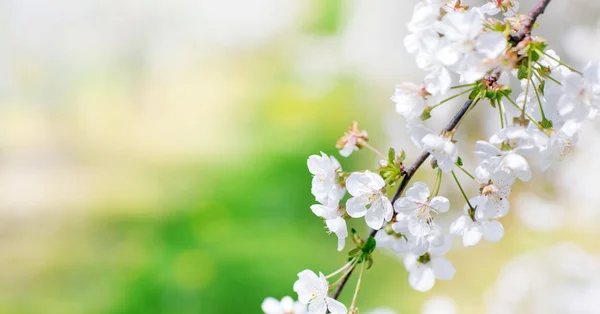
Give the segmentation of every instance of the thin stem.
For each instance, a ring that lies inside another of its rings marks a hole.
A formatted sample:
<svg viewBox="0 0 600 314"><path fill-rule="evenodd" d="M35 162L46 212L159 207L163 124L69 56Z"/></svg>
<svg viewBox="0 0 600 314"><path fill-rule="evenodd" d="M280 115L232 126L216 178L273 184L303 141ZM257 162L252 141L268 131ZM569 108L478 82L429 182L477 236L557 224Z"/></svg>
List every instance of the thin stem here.
<svg viewBox="0 0 600 314"><path fill-rule="evenodd" d="M363 260L362 263L361 267L361 271L360 271L357 283L356 288L352 301L350 308L351 313L354 313L355 306L357 297L359 292L362 280L363 272L364 272L364 268L366 261Z"/></svg>
<svg viewBox="0 0 600 314"><path fill-rule="evenodd" d="M504 97L512 104L520 111L521 111L521 107L509 97ZM530 121L534 122L537 126L541 127L541 125L534 119L529 115L526 112L525 115Z"/></svg>
<svg viewBox="0 0 600 314"><path fill-rule="evenodd" d="M545 121L546 119L542 104L537 88L533 82L534 81L530 81L532 85L535 92L538 103L542 118L542 121Z"/></svg>
<svg viewBox="0 0 600 314"><path fill-rule="evenodd" d="M565 67L573 72L575 72L581 75L582 74L581 72L576 70L563 62L555 58L544 51L537 49L535 50L539 53L545 54L544 55L547 57L553 60L561 65Z"/></svg>
<svg viewBox="0 0 600 314"><path fill-rule="evenodd" d="M526 85L525 90L523 101L523 105L521 113L522 118L523 117L525 116L525 112L526 106L529 90L529 84L531 80L531 57L528 53L528 63L527 67L528 67L527 77L527 81Z"/></svg>
<svg viewBox="0 0 600 314"><path fill-rule="evenodd" d="M471 84L466 84L454 86L449 89L456 89L465 87L474 86L478 84L479 83L469 83Z"/></svg>
<svg viewBox="0 0 600 314"><path fill-rule="evenodd" d="M437 186L434 190L434 196L436 196L440 193L439 192L441 186L443 175L442 171L439 169L438 168L437 177Z"/></svg>
<svg viewBox="0 0 600 314"><path fill-rule="evenodd" d="M558 85L562 85L560 82L548 74L549 73L541 72L544 71L540 68L534 68L534 71L538 72L540 74L536 77L542 81L540 78L540 76L549 79ZM539 66L543 68L545 66L543 65L537 61L535 63Z"/></svg>
<svg viewBox="0 0 600 314"><path fill-rule="evenodd" d="M470 203L470 202L460 183L457 178L453 170L452 172L451 172L454 178L454 179L458 186L462 194L468 205L470 209L470 210L474 211L474 209Z"/></svg>
<svg viewBox="0 0 600 314"><path fill-rule="evenodd" d="M376 149L365 141L360 144L370 149L385 160L387 160L388 157Z"/></svg>
<svg viewBox="0 0 600 314"><path fill-rule="evenodd" d="M350 266L338 280L329 286L331 287L335 286L339 284L345 283L355 267L358 261L358 258L354 258Z"/></svg>
<svg viewBox="0 0 600 314"><path fill-rule="evenodd" d="M500 122L501 128L504 129L505 125L504 123L503 114L500 101L499 100L496 104L497 107L499 112ZM490 102L495 103L495 101L494 100L490 100Z"/></svg>
<svg viewBox="0 0 600 314"><path fill-rule="evenodd" d="M328 279L338 274L343 271L353 263L354 263L355 259L352 259L352 260L343 266L339 269L332 273L326 276L326 279Z"/></svg>
<svg viewBox="0 0 600 314"><path fill-rule="evenodd" d="M436 104L431 106L431 109L433 109L444 103L445 103L460 96L470 92L474 89L469 89L454 95L443 100Z"/></svg>
<svg viewBox="0 0 600 314"><path fill-rule="evenodd" d="M456 163L457 168L458 168L464 172L462 173L464 173L468 176L478 184L481 184L481 182L474 177L474 176L461 166L460 166L457 164Z"/></svg>

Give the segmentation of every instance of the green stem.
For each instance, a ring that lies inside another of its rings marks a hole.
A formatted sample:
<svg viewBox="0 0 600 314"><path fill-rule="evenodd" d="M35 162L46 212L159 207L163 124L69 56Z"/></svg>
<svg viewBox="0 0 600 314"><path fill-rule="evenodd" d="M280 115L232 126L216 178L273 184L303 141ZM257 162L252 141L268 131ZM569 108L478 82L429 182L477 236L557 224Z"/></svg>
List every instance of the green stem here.
<svg viewBox="0 0 600 314"><path fill-rule="evenodd" d="M456 89L466 87L477 85L479 83L469 83L471 84L466 84L454 86L449 89Z"/></svg>
<svg viewBox="0 0 600 314"><path fill-rule="evenodd" d="M510 97L505 97L513 106L519 110L521 110L521 106L520 108ZM525 115L528 119L534 123L539 127L541 128L541 125L534 119L529 115L525 113Z"/></svg>
<svg viewBox="0 0 600 314"><path fill-rule="evenodd" d="M438 195L440 187L441 187L442 175L442 173L440 169L438 169L436 176L436 180L434 184L433 191L433 195L436 196Z"/></svg>
<svg viewBox="0 0 600 314"><path fill-rule="evenodd" d="M352 263L340 278L333 283L334 284L329 285L329 287L333 287L339 284L353 269L356 265L358 261L358 258L355 258L352 262Z"/></svg>
<svg viewBox="0 0 600 314"><path fill-rule="evenodd" d="M532 85L535 92L538 103L542 118L542 121L546 121L545 112L544 114L543 106L541 100L539 96L539 93L537 88L533 82L534 81L530 81L530 82Z"/></svg>
<svg viewBox="0 0 600 314"><path fill-rule="evenodd" d="M539 68L534 68L534 71L537 71L540 76L544 77L549 79L558 85L562 85L559 81L554 78L547 73L543 72L543 70ZM544 66L540 63L536 61L536 64L543 68ZM539 75L538 77L539 80ZM541 82L541 79L540 80Z"/></svg>
<svg viewBox="0 0 600 314"><path fill-rule="evenodd" d="M505 126L503 116L502 108L501 107L501 103L498 101L496 104L497 107L499 112L500 119L500 123L502 130ZM490 101L493 105L495 102L494 100L490 100Z"/></svg>
<svg viewBox="0 0 600 314"><path fill-rule="evenodd" d="M370 149L375 153L381 157L385 160L387 160L388 157L376 149L365 141L364 142L360 144Z"/></svg>
<svg viewBox="0 0 600 314"><path fill-rule="evenodd" d="M338 274L343 271L353 263L354 263L355 259L352 259L352 260L343 266L339 269L332 273L326 276L326 279L328 279Z"/></svg>
<svg viewBox="0 0 600 314"><path fill-rule="evenodd" d="M366 261L363 260L361 264L361 271L360 271L356 287L355 291L350 308L351 313L354 313L355 306L357 298L360 288L362 280L363 272L364 272L364 268Z"/></svg>
<svg viewBox="0 0 600 314"><path fill-rule="evenodd" d="M563 62L557 59L550 55L545 52L538 49L536 49L537 52L543 54L549 58L555 61L561 65L572 71L577 73L581 75L582 73L569 66Z"/></svg>
<svg viewBox="0 0 600 314"><path fill-rule="evenodd" d="M437 188L435 192L435 196L437 196L439 194L439 190L440 190L443 177L443 173L442 171L438 169L439 178L439 182Z"/></svg>
<svg viewBox="0 0 600 314"><path fill-rule="evenodd" d="M529 84L531 80L532 71L531 70L531 58L532 60L530 53L528 53L528 57L527 60L528 64L527 66L528 70L527 75L527 81L525 89L524 97L523 101L523 105L521 113L522 118L523 117L525 116L525 112L528 95L529 88Z"/></svg>
<svg viewBox="0 0 600 314"><path fill-rule="evenodd" d="M454 179L458 186L461 192L469 207L472 212L476 211L475 210L470 203L470 202L463 189L454 172L453 170L452 172L451 172L454 178Z"/></svg>
<svg viewBox="0 0 600 314"><path fill-rule="evenodd" d="M447 102L460 96L470 92L474 89L472 88L473 89L469 89L454 95L447 98L434 105L433 105L429 108L433 109L441 105L442 104Z"/></svg>
<svg viewBox="0 0 600 314"><path fill-rule="evenodd" d="M461 170L468 176L478 184L481 184L481 182L480 182L471 174L465 169L457 164L455 165Z"/></svg>

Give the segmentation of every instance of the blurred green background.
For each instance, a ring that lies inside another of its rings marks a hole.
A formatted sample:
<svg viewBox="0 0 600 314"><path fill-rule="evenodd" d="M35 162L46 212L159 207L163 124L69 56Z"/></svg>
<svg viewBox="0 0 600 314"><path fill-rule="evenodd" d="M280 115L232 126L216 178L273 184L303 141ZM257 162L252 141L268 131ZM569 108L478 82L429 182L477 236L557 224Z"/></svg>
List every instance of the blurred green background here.
<svg viewBox="0 0 600 314"><path fill-rule="evenodd" d="M354 119L369 132L373 145L385 151L390 144L411 146L402 133L402 120L394 114L390 99L395 83L421 77L401 45L414 1L247 1L183 1L179 3L124 1L65 1L57 3L30 0L2 2L0 9L3 13L0 86L0 313L260 313L260 304L265 297L295 296L291 286L304 268L329 273L343 265L346 253L335 251L336 237L327 235L321 221L311 213L310 175L305 165L307 156L321 152L336 154L334 144ZM367 272L359 299L361 311L384 305L405 313L417 313L430 295L447 294L456 300L461 313L483 313L482 291L494 281L503 262L513 255L568 238L593 248L590 238L570 229L534 231L524 228L513 215L504 220L508 236L499 244L484 243L471 250L460 249L449 254L458 272L453 282L439 282L429 295L410 290L402 262L395 257L377 252L374 267ZM368 169L377 161L370 153L361 151L348 159L339 158L344 169ZM341 297L348 305L353 283ZM475 122L468 133L478 130ZM364 234L367 228L355 225Z"/></svg>

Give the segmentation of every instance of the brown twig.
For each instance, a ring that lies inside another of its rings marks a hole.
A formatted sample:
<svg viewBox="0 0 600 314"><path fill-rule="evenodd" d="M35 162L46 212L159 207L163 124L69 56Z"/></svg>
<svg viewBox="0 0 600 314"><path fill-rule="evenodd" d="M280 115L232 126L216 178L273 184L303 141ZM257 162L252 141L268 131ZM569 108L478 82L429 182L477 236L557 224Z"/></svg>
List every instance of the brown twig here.
<svg viewBox="0 0 600 314"><path fill-rule="evenodd" d="M511 35L511 42L512 46L515 46L526 38L530 37L532 28L538 16L542 14L551 0L540 0L536 6L530 11L527 18L522 22L523 26L520 31L513 35ZM408 185L413 176L426 160L430 156L429 152L423 151L411 165L404 170L403 174L403 178L398 188L395 192L391 200L392 204L400 197ZM457 126L469 110L473 104L473 100L467 100L453 118L446 126L444 129L445 132L449 132L454 131ZM337 300L352 273L353 269L351 269L342 280L336 288L332 297ZM486 79L490 82L498 81L501 71L494 71L492 75ZM369 237L374 237L379 230L371 229Z"/></svg>
<svg viewBox="0 0 600 314"><path fill-rule="evenodd" d="M522 22L522 28L515 34L511 36L511 42L515 45L523 40L528 37L530 37L532 29L539 15L543 13L551 0L540 0L536 6L531 10L527 16Z"/></svg>

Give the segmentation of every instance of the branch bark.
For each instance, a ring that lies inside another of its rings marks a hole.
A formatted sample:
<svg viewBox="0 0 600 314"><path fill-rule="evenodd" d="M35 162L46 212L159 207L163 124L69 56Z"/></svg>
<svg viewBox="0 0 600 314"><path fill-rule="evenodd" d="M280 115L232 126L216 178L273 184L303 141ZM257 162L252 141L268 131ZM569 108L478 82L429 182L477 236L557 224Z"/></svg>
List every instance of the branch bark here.
<svg viewBox="0 0 600 314"><path fill-rule="evenodd" d="M534 8L529 13L527 17L522 23L523 26L520 31L515 34L510 36L512 46L516 46L522 41L530 37L532 29L539 15L543 13L551 0L540 0ZM392 204L400 197L408 185L413 176L426 160L430 156L429 152L423 151L411 165L405 169L403 178L398 188L395 192L391 200ZM449 123L445 126L444 131L449 132L453 131L469 110L473 104L473 100L467 100ZM332 297L338 299L352 273L353 269L348 272L336 288ZM499 71L494 71L492 76L487 79L494 82L498 80L500 73ZM369 237L374 237L379 230L371 229Z"/></svg>
<svg viewBox="0 0 600 314"><path fill-rule="evenodd" d="M535 7L531 10L527 16L522 22L522 28L516 34L511 36L511 40L515 46L520 42L526 38L530 37L532 29L537 19L545 10L551 0L540 0Z"/></svg>

